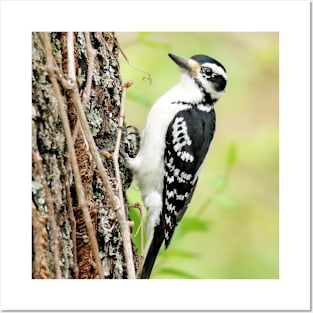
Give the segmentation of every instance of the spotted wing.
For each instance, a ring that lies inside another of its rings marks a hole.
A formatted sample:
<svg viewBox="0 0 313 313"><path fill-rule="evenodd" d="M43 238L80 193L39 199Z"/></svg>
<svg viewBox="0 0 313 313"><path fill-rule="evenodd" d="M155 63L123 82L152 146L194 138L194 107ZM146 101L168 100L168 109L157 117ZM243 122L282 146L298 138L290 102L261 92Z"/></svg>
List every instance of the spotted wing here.
<svg viewBox="0 0 313 313"><path fill-rule="evenodd" d="M165 247L167 248L173 235L176 226L183 216L191 199L197 183L200 167L208 151L215 129L215 113L213 109L210 111L190 110L182 111L177 114L168 128L166 136L166 145L164 158L165 166L165 173L163 193L163 198L162 221L164 230L165 242Z"/></svg>

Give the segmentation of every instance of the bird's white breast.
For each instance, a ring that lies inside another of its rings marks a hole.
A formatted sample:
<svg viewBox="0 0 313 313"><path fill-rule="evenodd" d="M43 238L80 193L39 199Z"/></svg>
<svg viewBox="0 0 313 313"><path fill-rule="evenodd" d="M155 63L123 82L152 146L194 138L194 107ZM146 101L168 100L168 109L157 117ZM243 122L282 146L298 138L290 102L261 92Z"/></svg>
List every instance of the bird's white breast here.
<svg viewBox="0 0 313 313"><path fill-rule="evenodd" d="M155 102L148 115L145 127L143 131L141 142L141 147L139 152L135 159L130 160L129 164L134 173L136 179L138 180L139 186L143 194L149 192L150 186L155 189L158 185L158 189L161 193L163 188L164 168L164 159L165 139L168 126L178 112L184 110L191 108L191 106L185 103L200 103L203 97L203 95L194 81L184 74L182 74L182 79L180 83L175 86ZM184 100L184 104L178 102Z"/></svg>

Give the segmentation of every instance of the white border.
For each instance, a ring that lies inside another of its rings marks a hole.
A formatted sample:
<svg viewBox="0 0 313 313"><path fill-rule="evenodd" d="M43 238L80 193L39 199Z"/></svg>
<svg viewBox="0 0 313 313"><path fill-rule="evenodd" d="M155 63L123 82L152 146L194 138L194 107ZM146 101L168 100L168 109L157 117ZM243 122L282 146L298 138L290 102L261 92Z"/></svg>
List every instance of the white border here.
<svg viewBox="0 0 313 313"><path fill-rule="evenodd" d="M1 294L2 310L141 310L153 309L200 310L308 310L310 303L310 144L310 1L291 1L137 1L68 1L47 2L43 1L1 1ZM31 157L31 83L31 31L81 30L152 31L280 31L280 37L280 280L209 280L99 281L49 280L43 281L31 280L31 238L30 234L31 216L30 193ZM110 12L118 12L117 17Z"/></svg>

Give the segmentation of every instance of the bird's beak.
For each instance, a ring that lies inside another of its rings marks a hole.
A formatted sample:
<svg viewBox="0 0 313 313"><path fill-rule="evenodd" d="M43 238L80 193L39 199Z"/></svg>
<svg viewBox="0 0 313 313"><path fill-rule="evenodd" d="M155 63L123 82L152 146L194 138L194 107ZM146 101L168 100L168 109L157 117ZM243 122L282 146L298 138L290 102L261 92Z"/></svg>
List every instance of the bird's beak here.
<svg viewBox="0 0 313 313"><path fill-rule="evenodd" d="M187 71L196 73L197 72L200 70L200 64L194 60L192 59L185 59L183 58L170 53L169 52L169 57L180 67L183 69L187 70Z"/></svg>

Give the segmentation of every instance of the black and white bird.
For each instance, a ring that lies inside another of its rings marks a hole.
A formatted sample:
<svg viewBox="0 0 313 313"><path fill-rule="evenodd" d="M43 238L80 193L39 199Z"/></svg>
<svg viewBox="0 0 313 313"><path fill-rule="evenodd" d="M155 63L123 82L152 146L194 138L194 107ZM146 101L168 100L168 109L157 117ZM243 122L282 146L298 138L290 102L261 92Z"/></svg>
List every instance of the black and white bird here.
<svg viewBox="0 0 313 313"><path fill-rule="evenodd" d="M144 260L139 273L139 278L149 278L158 253L163 242L168 247L176 227L181 220L190 202L197 183L200 170L207 153L215 131L215 118L214 103L223 95L227 81L227 75L224 66L216 60L205 55L195 55L187 59L169 53L169 57L182 69L180 82L158 99L150 110L142 136L140 149L138 155L134 159L129 158L127 162L141 191L143 201L147 209L147 219L146 223L147 235L147 242L144 254Z"/></svg>

